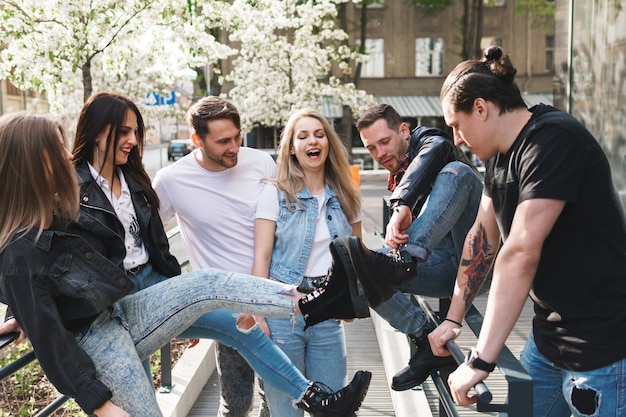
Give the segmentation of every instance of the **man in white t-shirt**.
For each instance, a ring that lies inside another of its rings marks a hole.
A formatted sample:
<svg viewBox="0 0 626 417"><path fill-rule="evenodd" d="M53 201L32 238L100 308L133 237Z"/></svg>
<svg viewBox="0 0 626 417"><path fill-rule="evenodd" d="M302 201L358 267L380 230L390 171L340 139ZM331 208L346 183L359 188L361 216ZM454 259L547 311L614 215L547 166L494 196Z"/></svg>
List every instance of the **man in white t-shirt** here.
<svg viewBox="0 0 626 417"><path fill-rule="evenodd" d="M214 96L203 98L190 108L187 115L187 120L195 150L175 163L158 171L153 184L160 200L160 213L163 221L167 222L176 216L192 269L211 267L234 272L251 273L254 253L254 224L257 201L263 189L261 179L275 177L275 162L268 153L250 148L241 147L240 117L236 108L226 100ZM221 386L219 417L247 417L252 406L254 372L236 350L217 343L217 362ZM232 327L253 328L254 320L250 317L239 317Z"/></svg>

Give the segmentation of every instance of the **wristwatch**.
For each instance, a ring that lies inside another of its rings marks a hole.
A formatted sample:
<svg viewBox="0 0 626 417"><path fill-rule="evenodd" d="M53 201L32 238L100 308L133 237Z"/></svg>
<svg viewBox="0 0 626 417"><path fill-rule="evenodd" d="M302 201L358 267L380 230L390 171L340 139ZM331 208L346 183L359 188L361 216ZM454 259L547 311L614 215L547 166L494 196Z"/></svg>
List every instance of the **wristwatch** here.
<svg viewBox="0 0 626 417"><path fill-rule="evenodd" d="M469 351L465 361L465 363L472 368L488 372L493 372L497 363L489 363L479 358L475 348L473 348Z"/></svg>

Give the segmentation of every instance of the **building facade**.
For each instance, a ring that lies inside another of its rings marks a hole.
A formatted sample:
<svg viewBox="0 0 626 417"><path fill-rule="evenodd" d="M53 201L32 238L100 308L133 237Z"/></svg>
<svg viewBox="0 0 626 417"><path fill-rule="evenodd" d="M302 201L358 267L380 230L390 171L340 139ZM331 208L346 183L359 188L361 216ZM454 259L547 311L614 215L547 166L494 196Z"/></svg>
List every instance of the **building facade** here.
<svg viewBox="0 0 626 417"><path fill-rule="evenodd" d="M378 5L367 7L367 32L366 47L371 59L363 66L359 87L376 97L378 101L388 101L400 110L403 117L414 118L417 124L442 124L439 98L439 91L447 74L461 61L460 49L461 25L463 14L463 2L457 2L435 14L427 14L424 8L413 5L408 1L395 1L387 0ZM554 22L537 25L530 14L516 11L517 0L484 0L482 24L482 48L492 45L501 46L511 57L518 70L518 83L522 92L540 96L531 97L532 104L543 99L551 100L554 55ZM354 22L358 22L361 7L350 4L349 19ZM350 33L353 43L357 43L359 34L357 30Z"/></svg>
<svg viewBox="0 0 626 417"><path fill-rule="evenodd" d="M23 110L27 110L39 112L45 112L49 111L49 107L47 101L38 93L31 91L23 91L13 86L7 79L2 79L0 82L0 115Z"/></svg>
<svg viewBox="0 0 626 417"><path fill-rule="evenodd" d="M448 7L435 14L429 14L421 7L414 5L409 1L384 0L377 4L368 6L366 10L366 36L365 47L370 59L363 66L357 86L374 96L377 102L385 102L394 106L411 126L430 125L445 128L439 98L440 89L447 74L462 60L460 53L461 23L463 16L463 2L457 1ZM530 106L543 101L552 105L555 29L553 20L537 26L532 15L516 11L518 0L484 0L482 25L483 29L482 46L499 45L510 55L518 70L518 82ZM346 18L351 45L358 45L360 41L361 6L348 1L346 5ZM280 127L259 127L249 136L248 145L261 148L271 148ZM322 104L322 112L338 127L343 116L340 104L330 100ZM363 150L357 132L353 131L353 154ZM373 163L365 152L365 167L369 168Z"/></svg>
<svg viewBox="0 0 626 417"><path fill-rule="evenodd" d="M555 5L556 40L555 61L556 73L554 85L554 101L556 106L570 113L582 122L596 137L610 160L614 181L626 206L626 0L556 0Z"/></svg>

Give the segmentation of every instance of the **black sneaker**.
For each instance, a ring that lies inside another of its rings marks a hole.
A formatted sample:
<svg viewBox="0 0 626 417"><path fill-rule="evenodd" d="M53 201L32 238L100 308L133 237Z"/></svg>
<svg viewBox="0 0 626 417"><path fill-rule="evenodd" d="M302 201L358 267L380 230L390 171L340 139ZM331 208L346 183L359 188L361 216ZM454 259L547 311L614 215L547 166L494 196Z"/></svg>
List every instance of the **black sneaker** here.
<svg viewBox="0 0 626 417"><path fill-rule="evenodd" d="M316 324L329 319L350 319L371 317L366 297L359 292L356 277L352 268L346 269L344 263L349 261L349 255L347 249L342 245L335 245L340 239L335 239L330 245L330 251L334 260L327 276L319 288L299 300L299 306L306 324L305 329Z"/></svg>
<svg viewBox="0 0 626 417"><path fill-rule="evenodd" d="M334 392L324 384L317 382L312 383L307 389L301 401L297 404L298 408L303 409L315 417L352 417L359 408L366 395L371 379L371 373L367 371L358 371L349 385L338 391Z"/></svg>
<svg viewBox="0 0 626 417"><path fill-rule="evenodd" d="M442 357L436 356L432 353L427 336L433 329L429 329L417 338L411 335L408 336L416 346L416 351L410 360L409 365L400 371L393 377L391 386L393 390L398 391L408 390L423 383L433 371L457 367L457 363L452 356Z"/></svg>
<svg viewBox="0 0 626 417"><path fill-rule="evenodd" d="M370 250L362 244L360 238L352 236L347 239L347 246L351 263L362 286L365 294L371 307L374 308L390 298L404 283L413 279L417 276L417 269L418 261L423 263L426 259L416 259L403 250L392 252L388 254Z"/></svg>

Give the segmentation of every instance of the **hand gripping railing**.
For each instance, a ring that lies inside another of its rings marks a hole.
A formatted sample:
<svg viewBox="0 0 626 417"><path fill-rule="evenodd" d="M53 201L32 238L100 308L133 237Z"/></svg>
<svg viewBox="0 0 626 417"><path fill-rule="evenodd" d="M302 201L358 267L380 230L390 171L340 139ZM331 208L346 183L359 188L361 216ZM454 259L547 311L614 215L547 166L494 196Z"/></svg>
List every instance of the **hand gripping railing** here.
<svg viewBox="0 0 626 417"><path fill-rule="evenodd" d="M498 412L505 413L509 417L526 417L533 414L533 385L532 380L506 345L499 355L497 361L497 365L507 382L508 387L506 404L492 404L493 395L483 381L473 386L478 398L477 412ZM445 411L445 416L454 417L459 416L449 391L447 382L443 380L440 373L436 371L430 374L440 396L440 412ZM465 321L475 335L479 335L483 317L472 304L465 317ZM435 324L439 324L438 318L426 301L421 296L413 296L415 301L420 305L429 319ZM446 343L446 347L458 364L463 363L465 356L455 341L451 340ZM449 300L441 300L443 306Z"/></svg>

